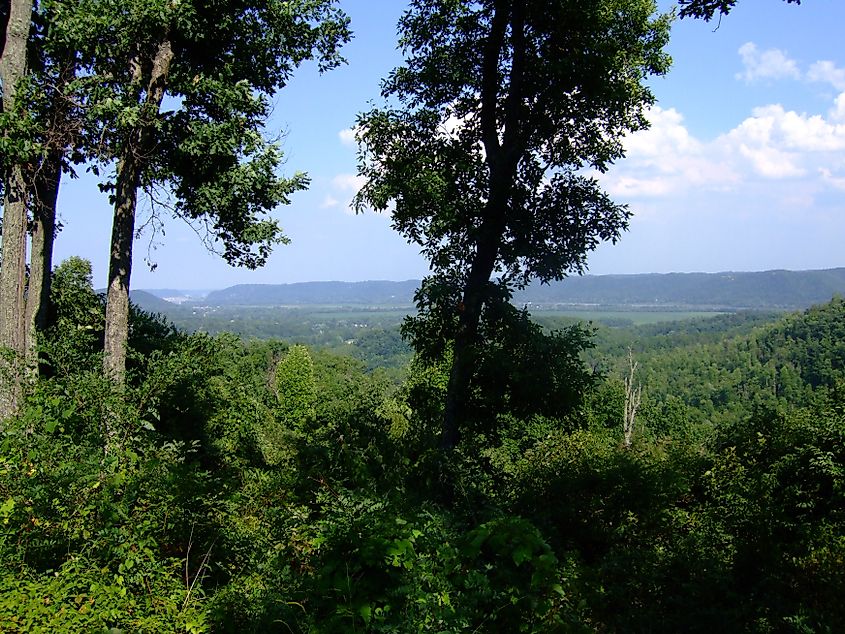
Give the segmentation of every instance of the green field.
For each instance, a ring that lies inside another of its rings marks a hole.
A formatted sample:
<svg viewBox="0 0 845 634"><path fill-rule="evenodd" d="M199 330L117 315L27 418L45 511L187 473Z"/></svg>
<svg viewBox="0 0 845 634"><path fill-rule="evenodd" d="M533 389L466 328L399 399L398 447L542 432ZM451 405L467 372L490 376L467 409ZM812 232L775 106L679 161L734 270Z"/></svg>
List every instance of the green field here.
<svg viewBox="0 0 845 634"><path fill-rule="evenodd" d="M613 326L623 326L640 325L700 318L715 317L726 313L713 311L654 311L632 310L598 310L546 310L532 312L532 315L540 321L544 321L544 318L567 318L580 321L591 322L597 322Z"/></svg>
<svg viewBox="0 0 845 634"><path fill-rule="evenodd" d="M292 325L350 325L354 327L390 327L401 323L405 316L413 311L413 307L405 306L367 308L356 306L341 306L315 305L294 307L240 306L207 308L192 311L183 309L168 314L179 326L191 330L208 330L215 331L230 330L243 333L245 328L255 334L255 330L262 331L265 335L285 337L285 331ZM536 309L530 312L541 324L568 320L599 323L613 327L623 327L700 318L714 317L726 313L714 311L625 309L617 306L609 309L594 308L548 309ZM270 334L275 330L274 326L281 326L279 334Z"/></svg>
<svg viewBox="0 0 845 634"><path fill-rule="evenodd" d="M639 325L699 318L713 317L726 313L714 311L690 311L660 310L656 311L615 309L611 310L594 309L586 310L575 309L569 310L551 310L532 310L531 314L541 320L546 317L557 318L567 318L578 321L591 321L605 323L609 325ZM412 310L406 307L399 308L369 309L335 307L310 307L283 309L287 318L296 316L310 321L322 319L333 320L350 320L375 321L381 324L388 323L392 320L399 322Z"/></svg>

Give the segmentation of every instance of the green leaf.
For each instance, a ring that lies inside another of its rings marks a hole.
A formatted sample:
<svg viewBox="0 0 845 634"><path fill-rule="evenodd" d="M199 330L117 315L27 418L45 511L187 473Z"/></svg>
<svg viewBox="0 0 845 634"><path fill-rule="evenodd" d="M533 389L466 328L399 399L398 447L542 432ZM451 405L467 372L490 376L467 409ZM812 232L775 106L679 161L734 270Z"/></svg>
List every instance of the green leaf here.
<svg viewBox="0 0 845 634"><path fill-rule="evenodd" d="M361 606L358 610L359 614L368 625L371 621L372 615L372 609L369 603Z"/></svg>
<svg viewBox="0 0 845 634"><path fill-rule="evenodd" d="M0 507L0 516L4 521L4 523L8 523L8 519L13 511L15 506L15 500L12 498L8 498Z"/></svg>
<svg viewBox="0 0 845 634"><path fill-rule="evenodd" d="M524 562L530 560L532 556L532 550L530 546L524 545L520 545L515 548L513 552L512 556L514 563L518 566Z"/></svg>

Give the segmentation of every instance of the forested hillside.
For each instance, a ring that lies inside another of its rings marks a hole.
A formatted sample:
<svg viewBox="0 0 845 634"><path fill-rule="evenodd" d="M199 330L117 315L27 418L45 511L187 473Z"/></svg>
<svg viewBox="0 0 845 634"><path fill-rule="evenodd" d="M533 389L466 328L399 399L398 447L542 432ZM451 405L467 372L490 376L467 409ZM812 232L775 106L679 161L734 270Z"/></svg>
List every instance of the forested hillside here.
<svg viewBox="0 0 845 634"><path fill-rule="evenodd" d="M297 70L326 72L344 64L351 20L336 0L11 0L0 5L0 161L3 212L0 277L0 632L205 633L512 633L840 632L845 629L845 302L839 295L845 271L581 278L593 250L622 238L634 212L602 179L661 112L673 119L672 137L682 138L679 112L655 109L654 79L668 73L671 11L663 14L654 0L412 0L397 25L398 62L350 128L328 136L357 145L357 174L313 179L320 186L341 184L354 211L374 212L425 258L428 275L418 282L236 287L174 309L159 297L131 291L134 242L146 227L149 257L171 221L185 221L204 246L233 266L259 268L287 238L275 213L313 181L303 172L282 173L281 129L270 130L272 110ZM60 229L91 210L59 197L62 181L85 173L80 187L104 198L113 214L105 291L95 292L92 261L76 256L52 263ZM735 0L680 0L680 14L707 19L730 12ZM695 156L694 169L665 172L673 182L711 174ZM832 62L823 62L805 78L841 80ZM602 315L583 303L640 309ZM835 189L841 178L825 167L813 170ZM802 312L738 311L739 307L802 308ZM820 117L795 116L822 137ZM541 304L582 304L574 316ZM342 205L327 194L320 209Z"/></svg>
<svg viewBox="0 0 845 634"><path fill-rule="evenodd" d="M23 414L6 425L0 458L3 567L0 620L3 631L93 631L106 626L132 631L271 631L280 621L293 631L711 631L835 631L845 617L840 600L845 523L843 384L845 302L839 300L785 317L740 315L599 331L594 347L579 325L560 333L555 354L533 371L520 363L538 358L529 338L484 372L476 407L485 412L445 466L437 445L437 421L447 380L444 365L413 360L402 382L350 358L273 340L244 342L232 336L184 335L145 313L133 311L129 382L122 393L99 374L103 304L79 270L59 268L54 286L57 320L41 354L46 374L28 393ZM629 448L623 442L628 345L638 365L633 381L643 389ZM118 416L125 434L110 453L103 455L103 415Z"/></svg>
<svg viewBox="0 0 845 634"><path fill-rule="evenodd" d="M717 308L747 309L806 308L813 304L827 301L833 294L842 294L845 289L845 268L814 271L792 271L778 270L757 272L683 273L637 275L615 275L574 277L544 286L536 285L514 296L516 300L543 303L565 302L622 305L707 306Z"/></svg>
<svg viewBox="0 0 845 634"><path fill-rule="evenodd" d="M620 377L627 369L629 350L638 365L637 378L643 388L646 407L657 406L662 410L673 405L683 407L683 425L694 423L712 426L742 418L761 408L782 409L810 406L820 399L824 401L838 394L845 364L843 319L845 302L838 298L805 311L779 317L772 314L745 313L626 329L601 329L596 337L597 348L587 355L596 366Z"/></svg>

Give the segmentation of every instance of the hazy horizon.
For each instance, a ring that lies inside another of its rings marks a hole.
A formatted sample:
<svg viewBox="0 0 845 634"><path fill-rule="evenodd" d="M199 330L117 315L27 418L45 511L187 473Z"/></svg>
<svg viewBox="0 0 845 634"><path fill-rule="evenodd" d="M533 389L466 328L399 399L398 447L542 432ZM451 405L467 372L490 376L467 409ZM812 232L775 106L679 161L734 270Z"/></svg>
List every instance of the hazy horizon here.
<svg viewBox="0 0 845 634"><path fill-rule="evenodd" d="M351 280L334 279L318 280L308 280L289 282L238 282L224 286L199 288L181 287L169 285L141 287L133 286L132 291L182 291L198 293L207 293L237 286L272 286L306 284L327 283L355 284L373 282L387 282L391 283L418 282L423 278L388 279L384 278L379 279ZM733 274L777 272L801 272L830 271L845 268L845 267L833 267L802 269L794 269L780 268L753 270L682 271L595 274L589 272L582 275L571 275L563 280L581 277L609 277L632 276L665 275L690 275L701 274L710 275ZM534 283L538 283L535 279Z"/></svg>

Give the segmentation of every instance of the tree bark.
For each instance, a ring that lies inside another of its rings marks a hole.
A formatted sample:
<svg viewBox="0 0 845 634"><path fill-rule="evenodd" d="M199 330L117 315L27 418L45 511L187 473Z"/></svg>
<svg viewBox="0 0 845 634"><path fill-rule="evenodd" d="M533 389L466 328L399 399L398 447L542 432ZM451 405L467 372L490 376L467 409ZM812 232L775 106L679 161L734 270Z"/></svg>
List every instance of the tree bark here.
<svg viewBox="0 0 845 634"><path fill-rule="evenodd" d="M150 65L151 69L146 87L145 112L137 128L130 133L123 147L118 166L106 306L104 371L115 383L122 384L125 378L129 313L129 296L137 194L146 160L153 148L151 142L154 119L159 115L160 107L166 88L167 77L173 58L171 42L166 37L158 47ZM141 60L133 60L133 68L140 76Z"/></svg>
<svg viewBox="0 0 845 634"><path fill-rule="evenodd" d="M123 383L126 364L126 348L128 336L129 290L132 260L132 252L137 191L140 181L140 166L134 147L127 147L119 164L116 191L116 203L114 211L105 319L105 350L104 365L106 374L117 383Z"/></svg>
<svg viewBox="0 0 845 634"><path fill-rule="evenodd" d="M642 391L641 386L634 386L635 373L639 364L634 361L632 349L629 346L628 353L629 367L630 371L628 376L624 378L625 395L623 429L623 444L626 449L631 448L634 429L636 413L641 403Z"/></svg>
<svg viewBox="0 0 845 634"><path fill-rule="evenodd" d="M2 239L2 260L0 266L0 349L6 349L8 354L0 364L0 421L17 412L22 384L21 362L24 356L25 337L24 330L24 292L26 265L27 193L23 167L14 164L4 176L3 232ZM32 0L13 0L10 4L5 43L0 61L0 78L3 88L2 106L5 112L11 111L14 105L17 84L24 77L26 70L26 52L31 20Z"/></svg>

